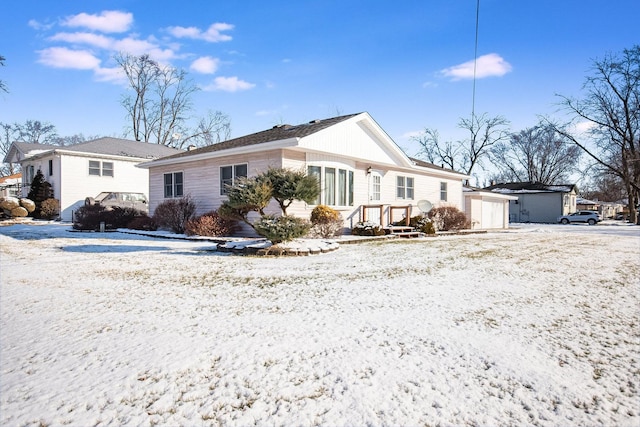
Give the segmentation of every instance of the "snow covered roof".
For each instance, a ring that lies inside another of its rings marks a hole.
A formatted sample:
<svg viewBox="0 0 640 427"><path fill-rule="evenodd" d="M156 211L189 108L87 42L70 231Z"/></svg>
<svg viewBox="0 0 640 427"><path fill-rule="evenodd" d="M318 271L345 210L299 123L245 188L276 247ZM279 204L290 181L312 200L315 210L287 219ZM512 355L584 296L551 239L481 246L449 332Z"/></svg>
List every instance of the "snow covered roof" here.
<svg viewBox="0 0 640 427"><path fill-rule="evenodd" d="M514 182L510 183L502 183L483 188L496 193L507 194L521 194L544 193L569 193L573 192L577 193L578 190L576 184L565 184L551 185L533 182Z"/></svg>

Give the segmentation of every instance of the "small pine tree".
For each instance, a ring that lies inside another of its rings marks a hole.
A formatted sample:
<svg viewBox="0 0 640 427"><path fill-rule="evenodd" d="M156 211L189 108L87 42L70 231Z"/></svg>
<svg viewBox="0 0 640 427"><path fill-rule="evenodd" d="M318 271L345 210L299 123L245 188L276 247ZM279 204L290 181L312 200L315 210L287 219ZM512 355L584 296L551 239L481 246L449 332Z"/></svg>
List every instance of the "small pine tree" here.
<svg viewBox="0 0 640 427"><path fill-rule="evenodd" d="M283 168L270 168L265 172L261 174L256 179L268 182L272 188L272 196L278 203L285 217L287 214L286 210L294 200L300 200L309 203L313 203L319 195L319 186L316 178L308 175L303 170L295 170Z"/></svg>
<svg viewBox="0 0 640 427"><path fill-rule="evenodd" d="M27 197L35 203L36 207L32 214L33 218L41 218L41 212L42 202L53 197L53 189L51 184L45 180L41 170L38 170L31 183L30 190Z"/></svg>

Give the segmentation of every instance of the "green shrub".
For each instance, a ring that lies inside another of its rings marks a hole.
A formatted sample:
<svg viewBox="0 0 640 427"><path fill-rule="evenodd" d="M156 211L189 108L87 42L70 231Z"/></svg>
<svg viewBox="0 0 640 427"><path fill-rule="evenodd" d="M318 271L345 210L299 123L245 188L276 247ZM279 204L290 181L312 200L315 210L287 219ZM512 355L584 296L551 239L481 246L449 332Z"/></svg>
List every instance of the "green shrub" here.
<svg viewBox="0 0 640 427"><path fill-rule="evenodd" d="M40 218L47 219L53 219L59 215L60 207L60 203L57 199L53 198L48 198L41 202L40 207Z"/></svg>
<svg viewBox="0 0 640 427"><path fill-rule="evenodd" d="M329 238L341 235L343 230L344 224L342 217L338 211L325 205L317 205L312 211L310 219L312 224L310 235L313 237Z"/></svg>
<svg viewBox="0 0 640 427"><path fill-rule="evenodd" d="M232 220L226 219L219 215L217 211L213 210L200 216L188 220L185 226L185 234L190 235L209 236L213 237L222 236L229 236L234 234L239 228L236 221Z"/></svg>
<svg viewBox="0 0 640 427"><path fill-rule="evenodd" d="M169 229L175 233L182 234L185 232L185 228L187 221L194 217L196 209L195 202L188 195L178 199L169 199L159 204L154 211L153 218L158 227Z"/></svg>
<svg viewBox="0 0 640 427"><path fill-rule="evenodd" d="M436 230L441 231L452 231L470 228L470 222L464 213L457 208L452 206L444 206L442 207L433 208L428 214L429 219L431 219Z"/></svg>
<svg viewBox="0 0 640 427"><path fill-rule="evenodd" d="M433 222L429 218L428 216L424 215L419 215L410 218L410 226L419 231L426 234L435 234L436 232Z"/></svg>
<svg viewBox="0 0 640 427"><path fill-rule="evenodd" d="M254 228L258 234L271 241L274 245L283 242L289 241L303 236L307 234L311 227L311 223L307 220L291 216L283 216L277 217L269 215L265 215L253 223Z"/></svg>
<svg viewBox="0 0 640 427"><path fill-rule="evenodd" d="M371 222L367 221L365 222L359 222L354 225L351 231L353 235L366 236L380 236L385 234L385 232L381 225Z"/></svg>

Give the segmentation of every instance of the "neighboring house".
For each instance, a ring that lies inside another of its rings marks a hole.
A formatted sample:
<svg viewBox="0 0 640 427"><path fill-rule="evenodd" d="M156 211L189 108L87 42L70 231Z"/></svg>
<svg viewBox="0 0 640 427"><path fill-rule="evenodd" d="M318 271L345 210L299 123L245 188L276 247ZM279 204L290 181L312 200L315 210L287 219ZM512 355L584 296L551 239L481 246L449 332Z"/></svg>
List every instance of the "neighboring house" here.
<svg viewBox="0 0 640 427"><path fill-rule="evenodd" d="M505 229L509 227L510 202L515 202L519 197L506 194L495 193L495 192L465 186L463 189L464 193L465 206L464 210L471 224L471 229Z"/></svg>
<svg viewBox="0 0 640 427"><path fill-rule="evenodd" d="M581 197L577 197L576 200L576 209L579 210L589 210L600 211L601 206L600 202L589 200Z"/></svg>
<svg viewBox="0 0 640 427"><path fill-rule="evenodd" d="M141 164L140 167L149 169L149 192L151 213L161 202L188 194L196 201L198 215L217 208L225 201L225 184L233 184L239 177L254 176L270 167L303 170L319 179L321 193L315 203L296 202L287 210L288 214L308 218L313 208L319 204L329 205L341 213L348 228L360 221L369 220L385 226L420 213L418 202L425 199L435 206L453 206L464 210L462 184L469 176L408 157L367 112L294 125L279 125L267 130ZM274 201L266 211L280 213Z"/></svg>
<svg viewBox="0 0 640 427"><path fill-rule="evenodd" d="M0 177L0 197L21 197L21 193L22 177L21 173L17 173L8 176Z"/></svg>
<svg viewBox="0 0 640 427"><path fill-rule="evenodd" d="M149 186L148 171L135 167L139 163L180 152L180 150L160 145L115 138L107 137L68 146L59 146L18 142L12 144L4 160L7 163L20 163L22 170L22 196L27 197L33 178L39 169L42 173L46 181L52 185L55 198L60 201L61 212L60 216L62 220L71 221L74 210L83 205L86 197L93 197L104 191L116 191L139 192L147 195Z"/></svg>
<svg viewBox="0 0 640 427"><path fill-rule="evenodd" d="M547 185L539 183L525 182L517 182L515 183L505 183L493 185L484 189L499 194L516 196L517 200L510 201L509 214L509 222L522 223L528 222L539 223L556 223L559 216L576 212L577 190L576 184L556 185Z"/></svg>

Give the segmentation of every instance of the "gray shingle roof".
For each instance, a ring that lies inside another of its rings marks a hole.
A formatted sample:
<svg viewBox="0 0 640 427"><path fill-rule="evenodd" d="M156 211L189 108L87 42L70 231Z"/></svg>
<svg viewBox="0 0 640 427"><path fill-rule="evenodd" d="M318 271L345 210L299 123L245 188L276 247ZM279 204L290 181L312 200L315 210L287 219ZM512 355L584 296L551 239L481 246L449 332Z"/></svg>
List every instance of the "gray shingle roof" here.
<svg viewBox="0 0 640 427"><path fill-rule="evenodd" d="M284 140L292 138L301 138L313 134L357 115L362 113L358 113L321 120L315 120L307 123L296 125L277 125L270 129L240 137L229 140L208 146L168 156L162 159L171 159L212 152L276 141Z"/></svg>
<svg viewBox="0 0 640 427"><path fill-rule="evenodd" d="M502 183L493 185L485 188L485 190L489 190L494 192L507 194L512 193L529 193L552 192L571 192L574 188L577 193L577 188L575 184L565 184L551 185L534 182L512 182L510 183Z"/></svg>
<svg viewBox="0 0 640 427"><path fill-rule="evenodd" d="M81 143L63 147L59 147L49 146L53 149L60 149L77 152L130 157L151 159L155 159L183 152L184 151L162 145L109 137L105 137Z"/></svg>

